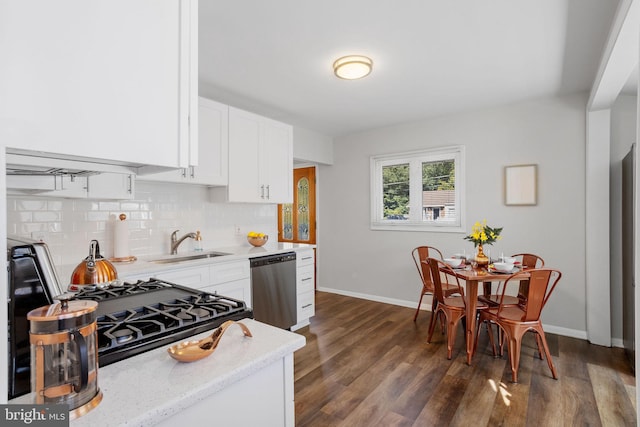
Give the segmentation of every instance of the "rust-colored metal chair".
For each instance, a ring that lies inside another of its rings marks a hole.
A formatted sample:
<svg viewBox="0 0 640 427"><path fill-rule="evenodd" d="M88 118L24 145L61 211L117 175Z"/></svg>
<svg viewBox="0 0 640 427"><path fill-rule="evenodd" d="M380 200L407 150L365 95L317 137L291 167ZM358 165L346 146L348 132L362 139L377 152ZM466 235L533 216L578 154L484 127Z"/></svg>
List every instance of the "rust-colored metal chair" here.
<svg viewBox="0 0 640 427"><path fill-rule="evenodd" d="M435 327L435 323L434 319L441 315L445 317L447 341L447 358L451 360L458 322L466 315L466 303L463 290L458 279L450 266L441 260L434 258L427 258L427 260L421 262L429 267L433 279L434 293L434 298L437 302L435 309L432 315L427 342L430 344ZM441 273L444 273L447 278L451 277L456 281L452 285L458 288L457 295L445 296L444 291ZM482 310L489 307L485 304L478 302L478 310Z"/></svg>
<svg viewBox="0 0 640 427"><path fill-rule="evenodd" d="M544 261L540 256L526 253L512 255L511 257L516 258L524 269L529 269L544 268ZM528 288L528 280L521 280L517 296L509 295L504 295L503 302L504 305L522 305L526 296ZM496 294L490 294L490 283L488 287L485 286L484 294L478 298L490 306L498 306L500 297L502 294L501 290L503 286L502 282L500 282L497 289Z"/></svg>
<svg viewBox="0 0 640 427"><path fill-rule="evenodd" d="M443 259L442 253L437 248L429 246L420 246L412 249L412 256L422 282L422 288L417 308L414 317L414 322L415 322L420 311L421 303L425 295L433 295L434 289L433 281L431 277L431 273L427 264L421 263L430 257L437 258L441 260ZM458 292L457 286L447 283L443 283L443 291L446 297ZM436 300L434 296L432 303L432 313L435 313Z"/></svg>
<svg viewBox="0 0 640 427"><path fill-rule="evenodd" d="M507 278L504 284L497 308L492 308L480 312L478 327L479 333L479 325L485 322L489 322L488 333L495 357L496 352L493 334L490 324L495 323L504 333L507 341L513 382L517 382L517 375L519 364L522 338L526 332L531 331L536 333L536 339L540 360L544 351L553 378L557 379L556 369L553 364L540 318L541 312L559 281L562 275L559 270L542 268L538 269L527 270L513 274ZM520 286L519 282L525 276L529 280L523 304L517 305L506 305L503 301L508 286ZM500 356L503 352L503 343L500 341Z"/></svg>

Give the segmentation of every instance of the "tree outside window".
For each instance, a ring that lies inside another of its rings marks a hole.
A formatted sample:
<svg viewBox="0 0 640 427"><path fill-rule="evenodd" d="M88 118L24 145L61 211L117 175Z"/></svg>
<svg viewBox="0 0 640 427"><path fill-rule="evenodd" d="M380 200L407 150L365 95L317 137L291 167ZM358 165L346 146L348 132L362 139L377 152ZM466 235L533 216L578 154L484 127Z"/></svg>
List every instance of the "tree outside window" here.
<svg viewBox="0 0 640 427"><path fill-rule="evenodd" d="M459 146L450 148L372 157L371 162L372 198L372 229L405 229L410 230L423 229L433 229L439 231L460 231L462 222L464 148Z"/></svg>
<svg viewBox="0 0 640 427"><path fill-rule="evenodd" d="M404 219L405 215L409 215L409 164L394 165L386 166L382 169L383 177L384 217L390 219Z"/></svg>

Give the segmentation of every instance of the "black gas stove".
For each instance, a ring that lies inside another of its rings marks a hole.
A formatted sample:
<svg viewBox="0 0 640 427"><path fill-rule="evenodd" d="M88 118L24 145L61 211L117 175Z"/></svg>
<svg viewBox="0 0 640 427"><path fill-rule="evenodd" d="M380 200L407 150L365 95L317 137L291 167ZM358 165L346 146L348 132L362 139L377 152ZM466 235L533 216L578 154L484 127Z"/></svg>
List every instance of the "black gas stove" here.
<svg viewBox="0 0 640 427"><path fill-rule="evenodd" d="M181 286L176 284L156 279L107 286L106 288L82 289L72 299L87 299L97 301L97 324L99 365L104 366L132 356L217 327L227 320L239 320L245 318L252 318L253 314L243 301Z"/></svg>
<svg viewBox="0 0 640 427"><path fill-rule="evenodd" d="M100 287L85 287L75 294L74 299L88 299L97 301L98 353L99 365L104 366L141 353L215 328L226 321L253 317L253 312L241 301L156 279ZM8 339L9 367L8 398L12 399L30 392L31 367L28 311L55 303L54 298L63 293L46 243L11 238L7 240L8 281L9 285L8 318Z"/></svg>

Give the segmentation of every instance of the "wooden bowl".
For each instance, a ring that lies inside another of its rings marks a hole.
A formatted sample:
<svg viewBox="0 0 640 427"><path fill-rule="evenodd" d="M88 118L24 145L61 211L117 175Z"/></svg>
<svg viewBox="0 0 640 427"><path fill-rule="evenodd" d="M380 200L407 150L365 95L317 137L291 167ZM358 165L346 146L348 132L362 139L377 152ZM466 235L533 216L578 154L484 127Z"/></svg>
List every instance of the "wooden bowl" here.
<svg viewBox="0 0 640 427"><path fill-rule="evenodd" d="M249 237L248 235L247 239L250 244L255 247L260 247L267 243L268 239L268 235L266 235L262 237Z"/></svg>

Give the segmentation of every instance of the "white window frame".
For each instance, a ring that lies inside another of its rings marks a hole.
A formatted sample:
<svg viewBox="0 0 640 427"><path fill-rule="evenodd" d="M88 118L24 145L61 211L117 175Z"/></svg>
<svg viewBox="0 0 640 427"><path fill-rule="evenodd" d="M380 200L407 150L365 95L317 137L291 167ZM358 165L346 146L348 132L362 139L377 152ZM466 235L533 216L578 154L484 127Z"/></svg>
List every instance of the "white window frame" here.
<svg viewBox="0 0 640 427"><path fill-rule="evenodd" d="M420 231L453 232L464 232L465 212L465 146L452 146L424 150L373 156L370 159L370 192L371 208L370 229L375 230ZM422 162L428 162L454 159L455 173L455 206L458 211L457 219L453 222L422 222ZM406 220L383 219L383 196L382 173L383 167L403 163L410 163L410 218ZM418 184L413 184L417 179Z"/></svg>

